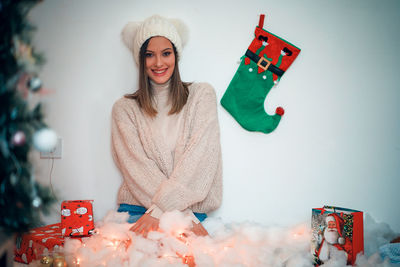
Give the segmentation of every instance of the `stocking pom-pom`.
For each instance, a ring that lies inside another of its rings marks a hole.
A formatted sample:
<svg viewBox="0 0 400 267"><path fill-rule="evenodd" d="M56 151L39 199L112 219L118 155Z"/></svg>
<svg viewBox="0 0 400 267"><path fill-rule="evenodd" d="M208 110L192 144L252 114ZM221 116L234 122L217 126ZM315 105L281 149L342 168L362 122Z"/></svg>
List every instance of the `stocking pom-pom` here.
<svg viewBox="0 0 400 267"><path fill-rule="evenodd" d="M276 107L276 114L280 116L283 116L285 111L284 110L282 107L278 107L277 109Z"/></svg>

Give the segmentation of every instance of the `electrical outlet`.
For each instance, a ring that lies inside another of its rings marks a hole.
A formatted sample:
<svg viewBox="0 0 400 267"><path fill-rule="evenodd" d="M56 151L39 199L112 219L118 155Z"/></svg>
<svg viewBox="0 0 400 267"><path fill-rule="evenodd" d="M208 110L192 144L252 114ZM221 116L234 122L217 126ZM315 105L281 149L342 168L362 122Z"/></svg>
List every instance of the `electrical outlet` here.
<svg viewBox="0 0 400 267"><path fill-rule="evenodd" d="M62 157L62 138L58 137L56 146L55 147L52 151L46 152L40 152L40 158L43 159L61 159Z"/></svg>

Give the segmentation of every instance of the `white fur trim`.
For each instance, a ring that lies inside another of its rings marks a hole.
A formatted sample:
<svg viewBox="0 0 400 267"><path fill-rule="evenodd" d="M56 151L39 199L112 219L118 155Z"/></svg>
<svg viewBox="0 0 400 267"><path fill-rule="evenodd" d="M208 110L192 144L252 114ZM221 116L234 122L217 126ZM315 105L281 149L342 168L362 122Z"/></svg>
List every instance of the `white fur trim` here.
<svg viewBox="0 0 400 267"><path fill-rule="evenodd" d="M154 15L141 22L130 22L125 25L121 33L122 40L127 47L133 54L136 63L139 64L139 57L140 49L144 42L148 39L155 36L162 36L168 39L173 43L176 48L178 55L178 61L182 54L183 47L188 40L188 29L182 21L178 19L168 19L158 15Z"/></svg>
<svg viewBox="0 0 400 267"><path fill-rule="evenodd" d="M319 254L317 255L320 260L324 262L325 261L329 260L330 256L329 244L325 242L321 245L320 251L319 249Z"/></svg>
<svg viewBox="0 0 400 267"><path fill-rule="evenodd" d="M328 223L330 221L336 222L335 218L333 217L335 216L330 216L328 215L325 219L326 223Z"/></svg>

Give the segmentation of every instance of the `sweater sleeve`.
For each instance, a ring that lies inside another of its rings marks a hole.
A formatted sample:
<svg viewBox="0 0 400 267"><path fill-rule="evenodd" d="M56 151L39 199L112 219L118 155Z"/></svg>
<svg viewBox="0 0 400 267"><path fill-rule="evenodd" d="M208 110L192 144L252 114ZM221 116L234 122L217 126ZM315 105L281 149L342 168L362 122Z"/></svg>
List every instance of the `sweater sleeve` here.
<svg viewBox="0 0 400 267"><path fill-rule="evenodd" d="M176 209L182 211L194 204L202 201L206 198L215 179L222 179L221 174L218 170L221 166L221 154L219 128L217 113L216 96L213 88L209 85L205 83L204 87L200 88L195 100L190 108L191 126L191 131L187 145L185 147L183 154L178 161L169 178L163 182L151 201L164 211L170 211Z"/></svg>
<svg viewBox="0 0 400 267"><path fill-rule="evenodd" d="M161 171L154 161L147 156L143 148L137 129L137 125L133 111L128 108L123 100L115 103L112 112L112 130L111 134L112 152L114 160L122 174L124 181L128 187L133 196L142 203L148 202L156 192L156 191L167 178Z"/></svg>

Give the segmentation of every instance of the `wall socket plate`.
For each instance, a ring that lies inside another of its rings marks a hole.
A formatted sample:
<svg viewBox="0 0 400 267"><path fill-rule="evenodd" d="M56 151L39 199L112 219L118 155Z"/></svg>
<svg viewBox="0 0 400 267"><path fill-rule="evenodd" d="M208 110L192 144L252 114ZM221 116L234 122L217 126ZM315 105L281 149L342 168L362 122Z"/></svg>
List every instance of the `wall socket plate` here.
<svg viewBox="0 0 400 267"><path fill-rule="evenodd" d="M46 152L40 152L40 158L43 159L61 159L62 157L62 138L58 137L57 139L57 143L55 147L52 151Z"/></svg>

